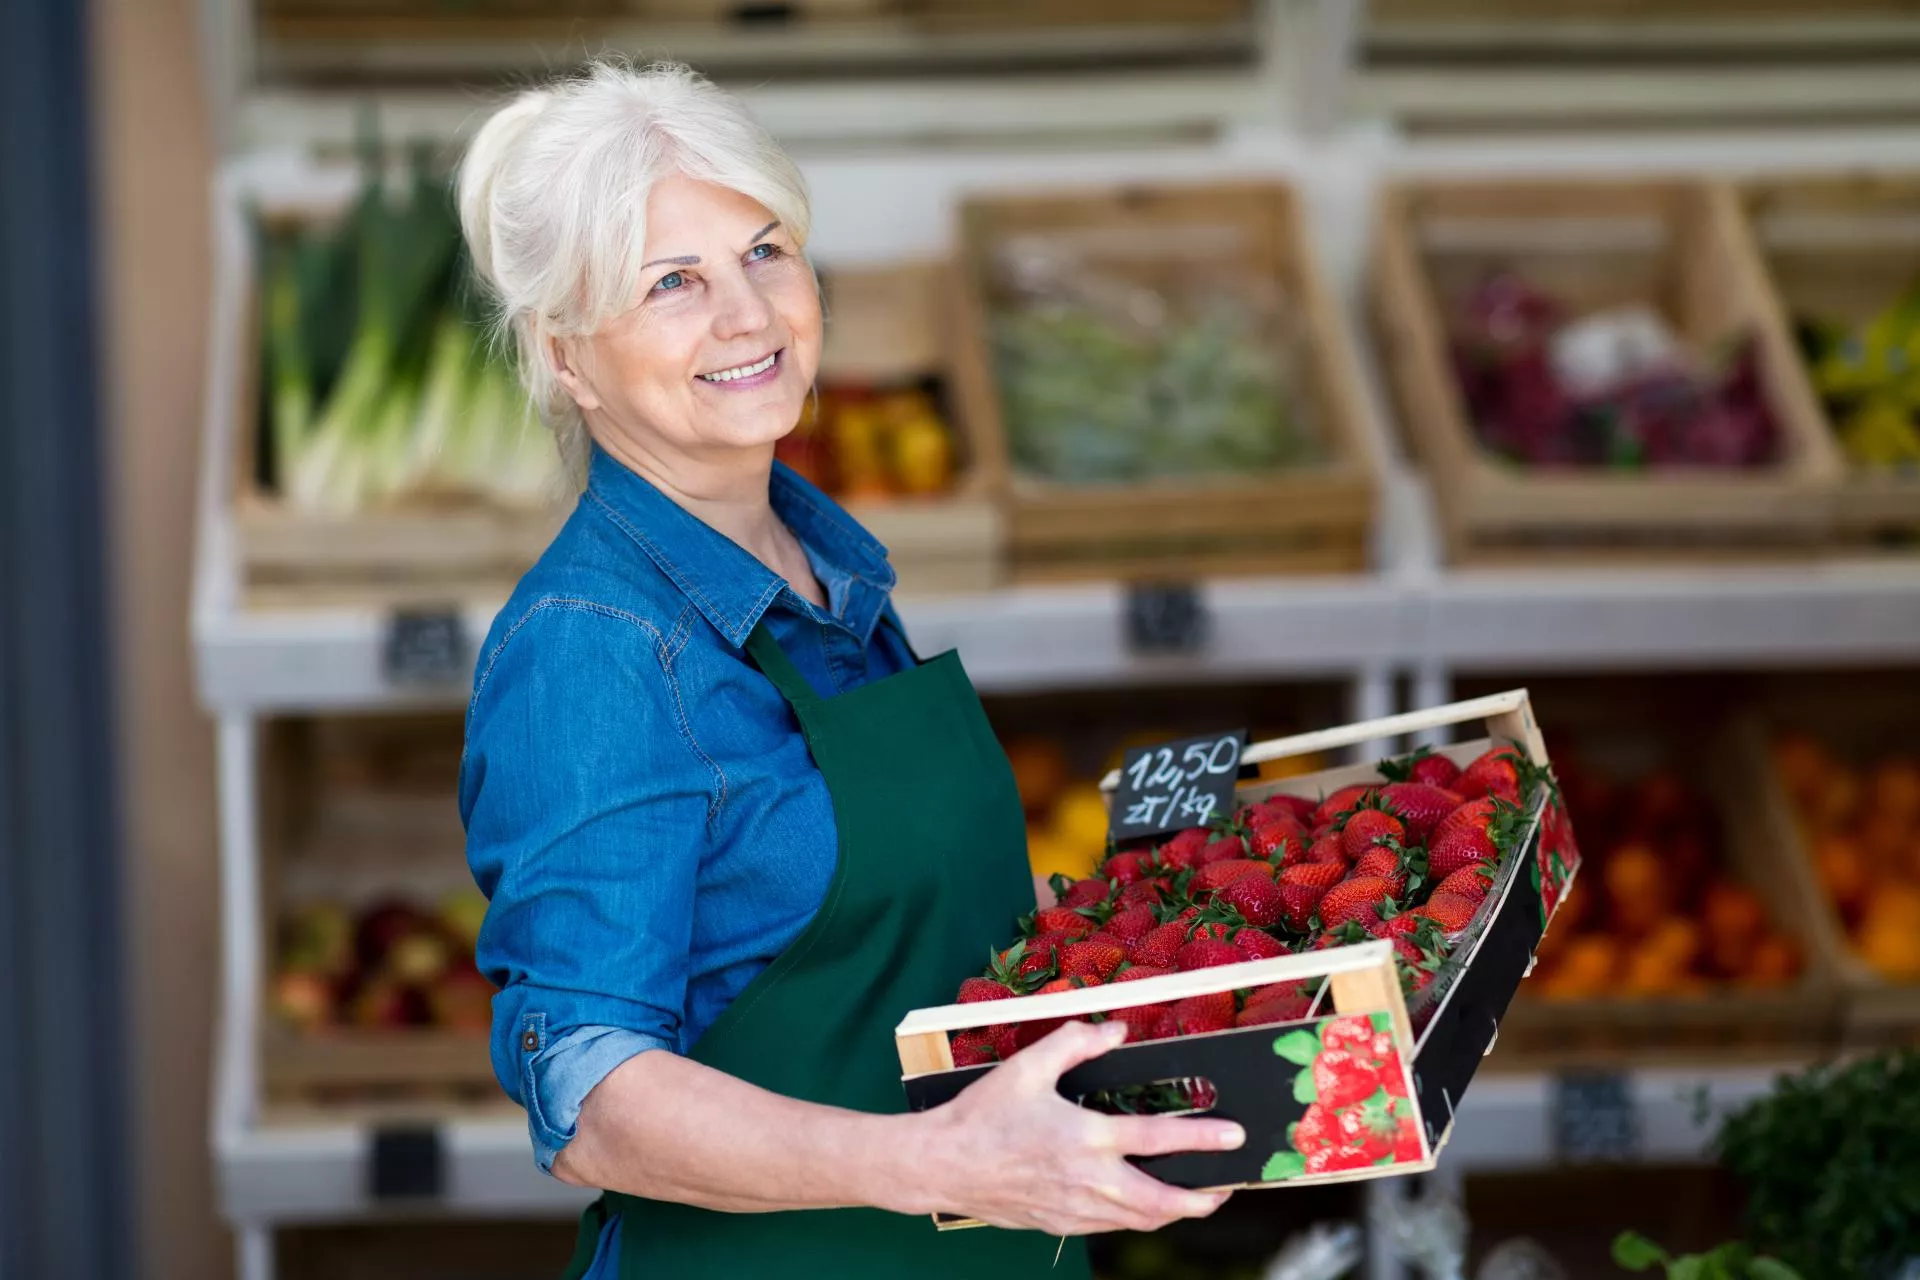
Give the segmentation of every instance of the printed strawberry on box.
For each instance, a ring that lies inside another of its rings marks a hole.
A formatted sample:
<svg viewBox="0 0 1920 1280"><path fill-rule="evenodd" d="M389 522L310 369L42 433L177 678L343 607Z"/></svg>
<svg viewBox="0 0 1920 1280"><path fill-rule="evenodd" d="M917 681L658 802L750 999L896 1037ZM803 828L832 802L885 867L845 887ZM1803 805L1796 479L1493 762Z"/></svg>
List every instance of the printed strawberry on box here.
<svg viewBox="0 0 1920 1280"><path fill-rule="evenodd" d="M1054 879L1055 901L1018 922L1020 938L994 951L983 973L959 978L956 1004L912 1011L895 1030L907 1099L915 1110L939 1105L1067 1020L1123 1020L1130 1028L1125 1045L1064 1075L1060 1092L1084 1106L1121 1113L1206 1113L1240 1122L1249 1138L1239 1151L1182 1153L1139 1160L1142 1169L1177 1186L1239 1189L1388 1176L1429 1170L1450 1136L1454 1114L1580 861L1526 692L1519 691L1248 746L1241 767L1459 725L1483 725L1484 736L1454 745L1272 781L1238 781L1212 823L1121 844L1087 880ZM942 1229L972 1222L936 1217Z"/></svg>

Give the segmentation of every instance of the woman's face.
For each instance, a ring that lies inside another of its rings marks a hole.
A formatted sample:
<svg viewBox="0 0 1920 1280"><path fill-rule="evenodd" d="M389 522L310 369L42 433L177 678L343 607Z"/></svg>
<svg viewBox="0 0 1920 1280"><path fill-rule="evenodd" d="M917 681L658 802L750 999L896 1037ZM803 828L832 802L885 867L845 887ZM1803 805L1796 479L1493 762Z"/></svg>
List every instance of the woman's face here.
<svg viewBox="0 0 1920 1280"><path fill-rule="evenodd" d="M770 446L795 427L814 379L821 345L822 316L814 277L791 231L755 200L736 192L680 175L657 182L649 194L640 296L636 305L592 335L569 344L562 378L596 431L617 429L645 449L703 456Z"/></svg>

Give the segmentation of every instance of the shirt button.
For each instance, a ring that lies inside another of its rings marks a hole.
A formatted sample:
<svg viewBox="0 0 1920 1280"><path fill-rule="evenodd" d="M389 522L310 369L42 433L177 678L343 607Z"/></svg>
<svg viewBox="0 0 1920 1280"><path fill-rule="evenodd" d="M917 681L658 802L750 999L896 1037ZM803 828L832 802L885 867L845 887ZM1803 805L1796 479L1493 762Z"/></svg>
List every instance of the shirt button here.
<svg viewBox="0 0 1920 1280"><path fill-rule="evenodd" d="M528 1030L523 1034L522 1041L523 1048L528 1052L535 1052L539 1046L538 1033L533 1030Z"/></svg>

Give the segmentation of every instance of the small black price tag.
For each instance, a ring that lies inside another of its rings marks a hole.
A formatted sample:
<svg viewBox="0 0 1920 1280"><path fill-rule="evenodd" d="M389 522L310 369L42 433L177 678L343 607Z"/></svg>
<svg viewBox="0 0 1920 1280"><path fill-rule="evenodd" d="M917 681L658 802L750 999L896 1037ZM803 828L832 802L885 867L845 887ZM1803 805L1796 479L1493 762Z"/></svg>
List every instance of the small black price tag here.
<svg viewBox="0 0 1920 1280"><path fill-rule="evenodd" d="M444 1192L444 1156L439 1130L430 1126L378 1128L373 1132L369 1156L368 1179L369 1195L376 1200L437 1198Z"/></svg>
<svg viewBox="0 0 1920 1280"><path fill-rule="evenodd" d="M1211 618L1199 586L1189 583L1132 583L1127 590L1125 620L1127 645L1133 652L1144 654L1192 654L1204 648L1211 636Z"/></svg>
<svg viewBox="0 0 1920 1280"><path fill-rule="evenodd" d="M1623 1163L1638 1158L1641 1146L1638 1116L1626 1077L1611 1073L1571 1073L1558 1077L1555 1083L1554 1120L1556 1142L1561 1159L1569 1163Z"/></svg>
<svg viewBox="0 0 1920 1280"><path fill-rule="evenodd" d="M462 614L457 608L397 610L389 619L382 647L382 668L387 679L394 684L420 686L464 683L470 674L472 654Z"/></svg>
<svg viewBox="0 0 1920 1280"><path fill-rule="evenodd" d="M1247 735L1243 729L1202 735L1126 752L1111 808L1110 833L1117 841L1205 824L1213 817L1233 812L1234 788Z"/></svg>

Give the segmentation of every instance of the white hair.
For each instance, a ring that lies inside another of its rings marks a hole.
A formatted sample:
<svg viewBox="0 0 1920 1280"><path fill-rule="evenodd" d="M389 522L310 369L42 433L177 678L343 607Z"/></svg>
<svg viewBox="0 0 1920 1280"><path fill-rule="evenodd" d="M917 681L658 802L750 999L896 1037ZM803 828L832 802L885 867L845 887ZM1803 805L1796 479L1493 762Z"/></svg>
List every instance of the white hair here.
<svg viewBox="0 0 1920 1280"><path fill-rule="evenodd" d="M639 69L622 60L601 59L544 87L523 91L492 113L475 135L460 165L457 182L461 225L476 273L493 295L502 332L515 344L522 383L555 437L565 469L576 484L583 483L590 449L585 424L545 353L551 339L590 334L634 305L640 284L648 192L659 179L676 174L734 190L765 205L804 249L812 222L809 197L797 165L737 99L685 65L664 62Z"/></svg>

